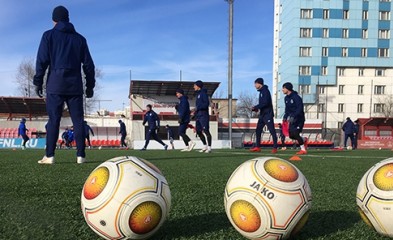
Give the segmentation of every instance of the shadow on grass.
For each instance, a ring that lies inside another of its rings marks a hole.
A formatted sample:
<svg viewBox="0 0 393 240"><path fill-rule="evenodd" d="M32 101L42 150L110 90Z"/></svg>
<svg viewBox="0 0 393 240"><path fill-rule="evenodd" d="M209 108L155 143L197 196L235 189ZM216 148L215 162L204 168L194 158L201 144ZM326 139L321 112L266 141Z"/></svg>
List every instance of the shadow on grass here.
<svg viewBox="0 0 393 240"><path fill-rule="evenodd" d="M199 215L191 216L186 216L182 218L172 219L164 223L161 229L154 237L154 239L175 239L185 237L196 237L208 233L216 232L222 230L226 230L232 227L225 213L210 213L208 214Z"/></svg>
<svg viewBox="0 0 393 240"><path fill-rule="evenodd" d="M311 212L310 216L306 224L303 228L298 235L296 235L294 239L302 240L312 238L320 237L329 235L335 233L339 231L343 231L352 227L360 220L360 216L356 212L346 211L339 211L329 210L331 211Z"/></svg>

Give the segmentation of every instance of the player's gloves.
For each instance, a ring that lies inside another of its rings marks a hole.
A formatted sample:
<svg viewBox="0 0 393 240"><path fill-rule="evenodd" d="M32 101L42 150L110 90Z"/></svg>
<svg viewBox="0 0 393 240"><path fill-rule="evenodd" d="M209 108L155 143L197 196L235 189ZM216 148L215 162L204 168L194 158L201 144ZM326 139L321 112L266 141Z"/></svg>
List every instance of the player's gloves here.
<svg viewBox="0 0 393 240"><path fill-rule="evenodd" d="M159 133L159 131L160 127L158 125L156 128L157 133Z"/></svg>
<svg viewBox="0 0 393 240"><path fill-rule="evenodd" d="M42 85L40 86L35 86L35 93L36 93L38 97L42 98L43 96L43 90Z"/></svg>
<svg viewBox="0 0 393 240"><path fill-rule="evenodd" d="M182 118L181 120L180 118L178 121L179 124L182 124L183 122Z"/></svg>
<svg viewBox="0 0 393 240"><path fill-rule="evenodd" d="M175 106L175 110L178 111L179 105L180 104L176 104Z"/></svg>
<svg viewBox="0 0 393 240"><path fill-rule="evenodd" d="M251 110L254 112L258 112L258 108L254 107L253 106Z"/></svg>
<svg viewBox="0 0 393 240"><path fill-rule="evenodd" d="M94 90L89 88L87 88L85 92L86 94L86 98L92 98L94 94Z"/></svg>

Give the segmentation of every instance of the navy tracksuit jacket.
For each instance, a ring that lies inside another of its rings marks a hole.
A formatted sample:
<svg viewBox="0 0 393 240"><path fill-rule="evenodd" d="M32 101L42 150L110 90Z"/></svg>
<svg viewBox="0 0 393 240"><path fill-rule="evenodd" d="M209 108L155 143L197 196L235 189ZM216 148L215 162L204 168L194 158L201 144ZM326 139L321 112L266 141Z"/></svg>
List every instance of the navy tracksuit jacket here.
<svg viewBox="0 0 393 240"><path fill-rule="evenodd" d="M197 95L196 100L196 130L198 131L209 130L209 111L208 113L210 103L209 98L207 94L207 89L202 88L201 90L197 91L196 90Z"/></svg>
<svg viewBox="0 0 393 240"><path fill-rule="evenodd" d="M296 91L292 91L290 95L286 95L284 99L285 103L285 113L283 119L285 120L289 120L289 131L292 132L298 131L301 132L304 126L305 118L303 101Z"/></svg>
<svg viewBox="0 0 393 240"><path fill-rule="evenodd" d="M177 110L179 115L179 133L183 138L183 136L186 132L188 125L190 121L190 107L188 99L188 97L183 95L183 96L179 98L179 102Z"/></svg>

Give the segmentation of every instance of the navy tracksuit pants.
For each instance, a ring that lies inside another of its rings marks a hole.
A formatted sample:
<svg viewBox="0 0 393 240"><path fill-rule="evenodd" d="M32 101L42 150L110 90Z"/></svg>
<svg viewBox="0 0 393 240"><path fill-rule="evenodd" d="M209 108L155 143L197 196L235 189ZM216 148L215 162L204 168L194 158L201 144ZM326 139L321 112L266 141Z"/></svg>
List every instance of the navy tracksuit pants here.
<svg viewBox="0 0 393 240"><path fill-rule="evenodd" d="M260 147L261 140L261 136L263 129L265 125L267 126L270 133L272 137L273 141L273 148L278 148L277 137L276 131L275 130L273 118L267 118L262 115L260 115L258 121L256 131L256 146L259 147Z"/></svg>
<svg viewBox="0 0 393 240"><path fill-rule="evenodd" d="M83 95L67 95L47 94L46 99L46 105L47 111L49 118L46 128L47 132L46 139L46 156L51 157L55 155L56 144L59 136L59 132L60 122L63 110L64 104L66 103L70 114L73 125L74 131L74 139L76 140L77 152L77 156L85 157L85 144L84 123L83 100Z"/></svg>

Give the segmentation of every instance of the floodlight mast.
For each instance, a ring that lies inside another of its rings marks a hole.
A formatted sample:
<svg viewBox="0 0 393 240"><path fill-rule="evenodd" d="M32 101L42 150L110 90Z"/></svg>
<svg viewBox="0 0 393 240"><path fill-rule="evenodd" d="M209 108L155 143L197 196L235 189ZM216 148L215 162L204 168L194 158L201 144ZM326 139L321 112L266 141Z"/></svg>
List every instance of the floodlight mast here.
<svg viewBox="0 0 393 240"><path fill-rule="evenodd" d="M225 0L229 5L229 23L228 44L228 129L229 137L228 135L230 146L231 149L232 147L232 97L233 99L232 90L233 66L233 4L234 0Z"/></svg>

